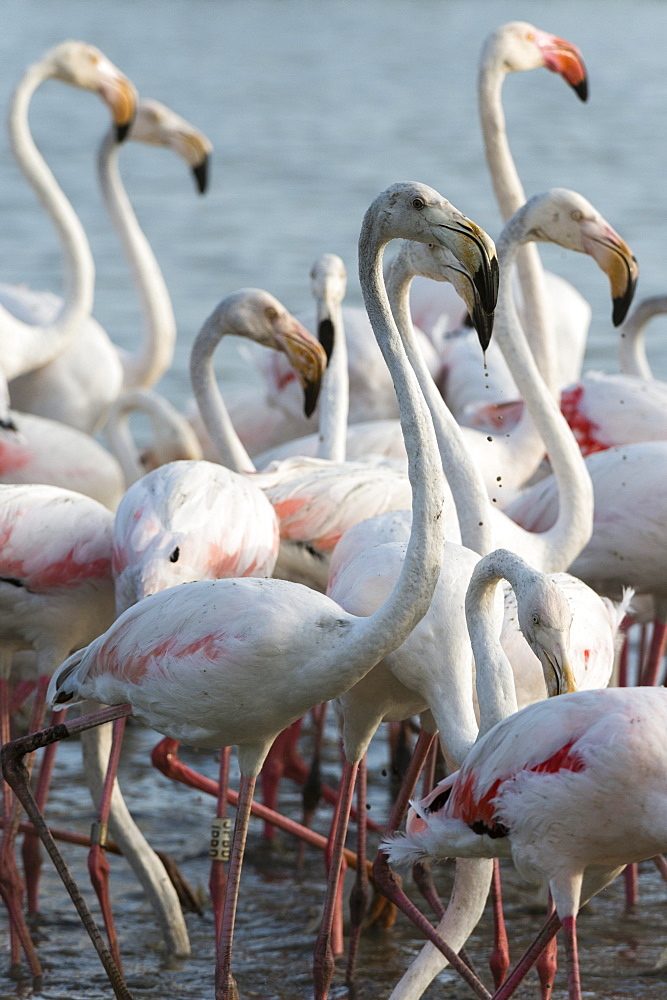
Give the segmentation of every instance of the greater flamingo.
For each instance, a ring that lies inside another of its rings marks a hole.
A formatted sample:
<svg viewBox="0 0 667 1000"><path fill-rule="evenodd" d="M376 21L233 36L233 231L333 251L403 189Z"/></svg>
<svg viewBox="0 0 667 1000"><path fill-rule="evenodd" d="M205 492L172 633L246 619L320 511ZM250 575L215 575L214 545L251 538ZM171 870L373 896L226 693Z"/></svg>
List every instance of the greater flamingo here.
<svg viewBox="0 0 667 1000"><path fill-rule="evenodd" d="M244 578L183 584L147 598L124 613L106 634L66 661L51 683L50 698L55 705L86 696L118 705L107 714L121 716L129 712L128 697L137 715L168 734L205 747L238 744L242 779L217 964L216 997L229 998L235 990L230 964L234 916L249 807L256 776L275 736L314 705L339 695L403 640L426 611L438 576L444 539L441 516L444 494L440 464L428 414L401 347L382 285L381 262L384 245L394 237L441 241L468 259L475 235L452 206L432 189L413 183L395 185L376 198L364 217L360 239L360 275L370 317L395 382L409 446L411 480L414 484L413 526L403 571L390 597L380 610L366 619L350 615L323 594L285 581ZM5 748L5 774L12 775L11 749ZM73 723L60 729L62 735L83 724ZM171 675L165 687L163 669Z"/></svg>
<svg viewBox="0 0 667 1000"><path fill-rule="evenodd" d="M505 1000L562 922L568 966L568 995L571 1000L581 999L576 922L580 904L605 887L628 863L653 857L667 848L664 772L667 761L667 692L662 688L638 687L579 692L531 705L499 722L475 745L462 768L437 786L414 810L408 820L406 835L388 840L385 849L395 863L425 857L511 857L523 878L549 886L559 921L551 919L528 958L494 995L499 1000Z"/></svg>
<svg viewBox="0 0 667 1000"><path fill-rule="evenodd" d="M132 84L97 48L78 41L66 41L52 48L37 62L29 66L14 92L9 115L9 131L13 152L25 176L54 223L64 252L67 294L55 316L44 318L38 309L36 317L22 300L21 292L4 285L1 290L7 304L0 307L0 340L3 372L8 380L46 363L58 355L76 334L91 313L94 287L94 266L88 242L77 216L36 147L29 130L28 109L34 91L45 80L51 78L98 93L111 109L117 136L121 140L126 134L136 108L136 93ZM27 303L34 302L35 292L26 292Z"/></svg>
<svg viewBox="0 0 667 1000"><path fill-rule="evenodd" d="M48 364L43 364L10 383L10 392L13 408L56 419L90 433L96 432L106 421L110 405L123 389L153 386L171 366L176 336L176 324L169 294L153 251L140 226L122 183L118 168L119 144L114 130L109 130L101 142L98 159L99 182L107 211L116 232L141 300L144 323L144 339L135 352L125 351L116 346L102 327L93 318L80 326L64 350ZM154 100L142 99L137 102L136 115L126 138L148 144L171 149L184 159L193 172L199 191L204 193L207 181L207 166L212 146L206 136L166 106ZM20 290L16 293L24 307L29 305L49 320L61 307L61 301L54 295L42 296Z"/></svg>

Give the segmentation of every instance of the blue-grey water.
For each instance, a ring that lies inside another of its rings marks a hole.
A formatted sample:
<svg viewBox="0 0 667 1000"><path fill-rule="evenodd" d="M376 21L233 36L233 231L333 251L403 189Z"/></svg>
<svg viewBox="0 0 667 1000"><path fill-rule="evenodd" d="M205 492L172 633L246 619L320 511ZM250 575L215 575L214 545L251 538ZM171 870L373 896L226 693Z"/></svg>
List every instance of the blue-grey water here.
<svg viewBox="0 0 667 1000"><path fill-rule="evenodd" d="M416 179L432 185L495 236L500 226L482 152L475 101L478 54L485 35L503 21L525 18L580 45L590 74L590 101L583 106L559 78L545 71L508 77L503 91L511 144L528 194L554 186L574 187L588 197L631 245L641 266L638 296L665 292L667 109L664 63L667 46L667 3L647 0L358 0L3 0L3 30L0 36L0 101L4 108L24 67L55 43L70 36L94 42L133 79L141 93L169 104L208 134L215 148L210 192L199 199L181 162L167 152L129 144L122 152L122 174L171 291L180 333L175 365L160 387L179 406L189 394L186 370L189 346L201 322L223 296L243 285L265 286L295 311L308 305L308 269L322 251L337 251L348 264L350 301L361 301L355 274L358 227L364 210L379 191L394 181ZM271 854L261 848L258 829L251 833L238 930L237 967L243 996L291 998L310 996L310 953L322 890L321 860L312 857L294 882L294 848L285 837ZM120 345L130 346L139 333L140 315L96 189L95 147L107 124L105 109L92 96L49 81L36 93L30 113L34 134L87 229L99 269L95 314ZM597 998L664 996L664 981L644 977L661 950L665 891L650 866L642 871L643 910L635 923L622 919L622 891L615 886L583 921L583 987ZM189 918L195 957L171 970L163 969L157 933L139 894L119 865L116 902L127 969L138 997L204 998L213 996L211 919ZM62 278L60 253L53 232L12 161L4 136L0 135L1 280L59 291ZM206 825L211 803L170 786L127 750L126 788L141 821L158 845L173 851L193 882L206 883ZM45 916L39 943L47 968L43 998L105 997L111 995L54 875L48 873L45 886ZM609 289L592 261L546 247L547 265L572 280L593 305L588 364L616 370ZM388 995L420 941L402 924L394 934L365 938L359 999ZM89 806L80 782L77 747L62 752L52 821L87 828ZM385 745L379 744L371 776L373 812L382 818L388 805ZM0 997L34 996L27 980L15 985L6 976L6 928L1 919ZM664 325L657 323L648 348L657 374L667 378ZM522 942L537 919L520 913L526 897L513 890L512 929ZM461 999L466 993L447 975L428 995ZM472 946L482 968L489 939L487 927ZM134 730L131 743L145 752L153 737ZM232 374L237 386L250 377L232 357ZM298 815L296 791L289 789L283 806ZM516 996L536 996L535 983ZM346 995L338 979L333 996Z"/></svg>

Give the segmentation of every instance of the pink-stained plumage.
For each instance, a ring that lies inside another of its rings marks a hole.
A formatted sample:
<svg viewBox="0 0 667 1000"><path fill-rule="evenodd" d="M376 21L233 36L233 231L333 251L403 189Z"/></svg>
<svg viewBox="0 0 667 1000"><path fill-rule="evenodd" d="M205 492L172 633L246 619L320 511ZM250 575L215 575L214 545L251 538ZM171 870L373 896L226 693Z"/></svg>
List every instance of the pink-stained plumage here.
<svg viewBox="0 0 667 1000"><path fill-rule="evenodd" d="M224 577L271 576L279 547L278 522L270 502L251 480L216 464L203 461L179 461L162 466L138 480L126 493L117 511L114 530L113 564L118 612L148 595L183 582Z"/></svg>
<svg viewBox="0 0 667 1000"><path fill-rule="evenodd" d="M576 940L576 918L581 902L605 887L628 863L653 857L667 848L667 798L664 777L667 760L667 693L664 688L641 687L580 692L537 703L498 723L475 746L461 769L438 786L409 816L406 835L387 842L386 849L394 862L424 857L511 857L523 878L549 886L567 940L569 997L578 1000L580 994Z"/></svg>

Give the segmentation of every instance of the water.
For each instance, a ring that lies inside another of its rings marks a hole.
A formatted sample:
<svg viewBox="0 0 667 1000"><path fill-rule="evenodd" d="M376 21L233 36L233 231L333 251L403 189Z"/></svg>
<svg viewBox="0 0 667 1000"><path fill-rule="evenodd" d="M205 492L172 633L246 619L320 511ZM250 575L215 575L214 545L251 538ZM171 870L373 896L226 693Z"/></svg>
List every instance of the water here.
<svg viewBox="0 0 667 1000"><path fill-rule="evenodd" d="M630 243L641 265L638 296L663 292L666 209L663 182L667 145L663 55L667 38L667 4L660 2L526 0L419 0L346 3L137 0L5 0L0 53L3 106L24 66L62 38L79 37L97 44L133 78L141 93L168 103L207 133L215 145L211 191L198 199L180 161L163 151L129 145L122 153L122 173L171 291L179 329L176 363L160 387L179 406L188 397L188 348L202 321L225 294L245 285L265 286L295 311L308 305L308 271L314 258L327 249L341 254L349 267L349 301L361 302L354 275L359 221L372 198L390 183L411 178L431 184L494 235L500 226L482 154L475 104L475 73L482 39L505 20L524 18L580 44L590 73L591 101L583 107L563 82L545 71L509 77L503 90L511 144L528 193L556 185L576 188L588 197ZM310 996L310 956L322 894L322 861L310 851L303 872L294 876L295 849L286 837L270 852L252 827L239 918L235 965L244 996L289 998ZM140 313L127 289L125 269L103 215L94 177L94 148L106 125L105 112L93 97L49 82L36 94L30 116L34 133L89 232L98 268L96 315L120 345L130 346L138 334ZM622 886L613 886L582 919L584 989L596 997L662 997L665 981L647 975L662 948L665 890L649 864L642 869L642 907L637 921L622 917ZM203 998L213 995L211 913L189 919L194 958L165 969L153 920L121 862L113 861L116 908L127 972L137 997ZM209 802L156 776L144 761L154 737L134 729L126 755L125 785L138 819L159 847L172 851L194 885L205 885ZM0 143L3 280L58 291L62 277L58 244L12 161L3 137ZM54 874L47 869L39 947L47 969L43 998L99 998L111 993ZM546 247L545 262L575 283L594 307L587 362L616 370L608 288L593 262ZM387 995L421 942L402 921L394 933L365 935L360 962L360 999ZM88 829L89 801L80 784L77 746L61 749L52 817L54 823ZM537 918L523 911L533 897L517 887L508 868L508 896L514 952L518 954ZM371 769L372 816L385 817L389 803L385 742L379 742ZM648 346L658 376L667 377L667 346L660 343L661 320ZM0 997L30 997L30 983L12 984L0 964ZM447 973L428 995L455 999L466 993ZM490 937L486 920L470 945L482 970ZM225 381L243 386L251 377L230 351ZM297 791L286 787L282 808L298 816ZM331 779L337 770L333 735L329 746ZM70 848L68 856L82 872L80 856ZM516 996L535 996L534 982ZM345 995L339 978L332 996ZM327 813L317 823L326 831Z"/></svg>

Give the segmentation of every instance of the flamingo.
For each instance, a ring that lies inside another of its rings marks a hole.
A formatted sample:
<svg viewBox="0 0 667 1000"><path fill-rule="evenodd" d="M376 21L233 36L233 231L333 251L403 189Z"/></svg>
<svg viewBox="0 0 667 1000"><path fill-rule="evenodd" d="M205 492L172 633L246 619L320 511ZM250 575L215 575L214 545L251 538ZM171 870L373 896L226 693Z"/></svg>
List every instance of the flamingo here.
<svg viewBox="0 0 667 1000"><path fill-rule="evenodd" d="M424 857L511 857L521 876L531 881L548 884L565 937L569 1000L581 1000L576 921L579 905L609 884L626 864L653 857L667 847L664 771L667 760L667 692L662 688L613 688L567 694L561 698L536 703L498 722L476 744L460 770L439 784L414 810L408 819L406 836L390 839L384 848L394 863ZM511 995L519 977L512 975L494 996L501 1000ZM553 920L547 925L551 936L559 925ZM479 619L470 626L481 632L483 626ZM613 808L620 798L624 809ZM532 949L532 962L541 949Z"/></svg>
<svg viewBox="0 0 667 1000"><path fill-rule="evenodd" d="M655 295L644 299L638 303L633 311L628 317L620 331L620 338L618 348L618 359L621 370L627 374L641 377L648 380L654 379L646 357L643 334L646 324L655 316L667 312L667 296L661 295Z"/></svg>
<svg viewBox="0 0 667 1000"><path fill-rule="evenodd" d="M12 381L9 388L13 406L17 409L56 419L89 433L95 433L105 423L111 403L123 389L153 386L171 366L176 335L176 325L169 294L151 247L141 229L121 181L117 163L119 146L115 131L109 130L101 142L98 159L99 180L106 208L119 238L141 298L146 333L144 343L133 354L117 348L103 328L93 320L79 326L67 347L50 362ZM158 101L143 99L137 103L136 115L127 135L128 139L171 149L184 159L193 172L199 191L204 193L207 182L207 166L212 147L207 137L179 115ZM30 294L30 305L49 321L62 305L59 297ZM20 290L21 306L27 306L27 293Z"/></svg>
<svg viewBox="0 0 667 1000"><path fill-rule="evenodd" d="M113 621L113 585L111 575L111 543L113 514L98 502L71 491L40 485L0 485L0 663L0 725L3 744L9 739L9 676L14 652L26 649L34 649L39 680L33 722L38 729L43 718L46 683L56 666L74 649L89 642ZM12 967L19 964L19 938L34 974L39 974L39 963L21 911L22 886L14 856L14 843L19 817L3 785L3 813L5 825L0 850L0 890L10 915ZM40 805L44 806L50 765L46 765L38 794ZM29 902L35 907L34 893Z"/></svg>
<svg viewBox="0 0 667 1000"><path fill-rule="evenodd" d="M381 264L384 247L393 237L442 242L469 260L471 251L487 265L478 278L488 309L493 306L491 286L485 278L491 268L475 232L457 211L433 189L411 182L391 186L372 203L362 222L359 250L361 281L371 321L396 386L410 457L409 470L414 489L412 533L400 579L383 607L367 619L350 615L327 597L301 585L274 579L241 578L190 583L152 595L126 611L105 634L63 664L50 685L50 702L63 705L86 696L118 706L106 714L121 716L131 710L159 731L206 748L237 744L242 777L222 929L218 945L216 997L230 997L235 989L230 966L235 906L250 803L257 774L275 736L316 704L329 700L348 688L394 647L402 642L427 609L438 575L445 540L441 516L444 497L442 474L430 420L402 350L382 285ZM5 774L13 771L5 750ZM327 993L326 971L319 991Z"/></svg>
<svg viewBox="0 0 667 1000"><path fill-rule="evenodd" d="M0 630L2 743L9 739L7 681L14 651L31 647L37 655L38 691L34 722L36 728L43 713L46 682L61 658L102 632L115 618L112 566L113 514L98 502L69 490L43 485L1 485L0 490L0 535L3 541L0 562L0 606L3 625ZM189 954L188 936L176 893L162 864L140 833L116 788L114 792L109 827L151 901L160 922L168 951L179 956ZM31 911L36 911L40 860L33 837L26 838L23 851L28 885L28 901ZM2 850L3 866L11 882L20 886L12 854L13 830L6 827ZM50 751L41 766L38 797L42 808L46 799L52 761ZM85 769L90 785L95 768L90 748ZM12 920L16 924L16 907L10 896ZM5 820L9 805L5 799Z"/></svg>
<svg viewBox="0 0 667 1000"><path fill-rule="evenodd" d="M502 87L507 74L544 67L561 75L583 101L587 98L587 76L580 50L571 43L525 22L515 21L500 26L487 37L482 50L478 74L478 104L487 164L503 222L507 222L527 199L510 151L501 99ZM536 248L522 248L518 261L522 321L540 368L552 388L558 365L551 346L544 336L547 319L545 312L547 300L551 323L555 322L557 343L569 345L560 364L566 366L563 384L578 376L591 314L589 305L572 286L554 274L544 272ZM490 347L485 372L481 369L474 343L463 329L454 337L447 330L459 326L463 316L441 292L418 280L413 288L412 297L415 321L435 338L444 367L441 377L447 400L455 415L461 418L467 404L489 398L490 387L503 398L516 398L512 378L496 347Z"/></svg>
<svg viewBox="0 0 667 1000"><path fill-rule="evenodd" d="M37 62L29 66L13 94L9 117L9 132L13 152L25 176L54 222L65 256L67 294L56 314L46 317L38 308L36 317L30 307L36 293L18 291L5 286L1 290L7 304L0 308L0 352L4 374L8 380L49 362L65 348L89 316L92 308L94 284L94 266L89 246L80 222L34 143L29 130L28 109L34 90L45 80L51 78L98 93L111 109L117 137L120 141L126 134L136 108L136 93L132 84L97 48L78 41L66 41L52 48Z"/></svg>

